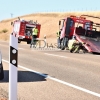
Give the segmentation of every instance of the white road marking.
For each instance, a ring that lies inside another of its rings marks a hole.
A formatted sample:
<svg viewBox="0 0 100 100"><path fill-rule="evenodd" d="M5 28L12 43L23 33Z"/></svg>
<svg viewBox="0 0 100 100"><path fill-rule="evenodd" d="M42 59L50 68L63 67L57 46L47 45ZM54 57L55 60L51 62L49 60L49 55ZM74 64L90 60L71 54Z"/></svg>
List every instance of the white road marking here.
<svg viewBox="0 0 100 100"><path fill-rule="evenodd" d="M57 55L48 53L43 53L46 55L59 57L63 58L67 58L69 57Z"/></svg>
<svg viewBox="0 0 100 100"><path fill-rule="evenodd" d="M10 41L8 41L0 40L0 42L6 42L6 43Z"/></svg>
<svg viewBox="0 0 100 100"><path fill-rule="evenodd" d="M27 44L21 43L18 45L29 45Z"/></svg>
<svg viewBox="0 0 100 100"><path fill-rule="evenodd" d="M96 56L100 57L100 55L94 55L92 56Z"/></svg>
<svg viewBox="0 0 100 100"><path fill-rule="evenodd" d="M26 50L23 48L19 48L17 49ZM1 45L7 47L5 46L9 46L7 45L0 44Z"/></svg>
<svg viewBox="0 0 100 100"><path fill-rule="evenodd" d="M26 50L23 48L19 48L17 49Z"/></svg>
<svg viewBox="0 0 100 100"><path fill-rule="evenodd" d="M86 89L72 84L58 79L52 77L47 75L45 75L41 73L27 68L20 65L17 66L25 70L27 70L31 72L33 72L47 78L60 83L73 88L84 92L95 96L98 97L100 97L100 94ZM9 63L9 61L3 59L1 60L7 63Z"/></svg>
<svg viewBox="0 0 100 100"><path fill-rule="evenodd" d="M6 45L0 44L1 45L6 47Z"/></svg>

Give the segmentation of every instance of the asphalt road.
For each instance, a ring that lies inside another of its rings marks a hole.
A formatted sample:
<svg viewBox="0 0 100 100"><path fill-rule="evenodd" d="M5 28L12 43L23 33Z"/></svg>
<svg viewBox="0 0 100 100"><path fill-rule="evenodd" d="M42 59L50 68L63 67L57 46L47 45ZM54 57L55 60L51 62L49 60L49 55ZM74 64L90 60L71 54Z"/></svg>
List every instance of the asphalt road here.
<svg viewBox="0 0 100 100"><path fill-rule="evenodd" d="M55 49L51 50L52 49L47 50L43 50L37 49L38 50L31 49L30 50L29 45L23 44L19 44L18 59L18 64L25 67L26 68L33 70L37 72L39 72L43 75L48 76L46 77L51 77L58 80L57 83L60 80L63 85L65 85L64 82L67 83L69 83L76 86L81 87L83 91L85 89L93 92L93 94L97 93L100 97L100 55L95 55L87 53L85 54L81 53L77 54L75 53L71 53L67 50L63 51ZM0 47L2 54L2 58L5 60L9 61L9 43L1 41L0 42ZM72 100L75 100L74 96ZM95 100L99 100L100 98L98 99ZM93 96L92 93L91 95ZM77 87L76 89L78 89ZM62 100L64 100L63 98ZM86 100L85 98L84 100Z"/></svg>

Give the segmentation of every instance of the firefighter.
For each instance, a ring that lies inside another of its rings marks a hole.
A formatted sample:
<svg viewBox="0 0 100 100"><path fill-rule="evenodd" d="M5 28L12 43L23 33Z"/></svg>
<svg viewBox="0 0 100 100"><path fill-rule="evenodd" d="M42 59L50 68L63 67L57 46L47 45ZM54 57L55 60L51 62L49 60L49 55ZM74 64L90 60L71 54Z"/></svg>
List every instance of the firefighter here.
<svg viewBox="0 0 100 100"><path fill-rule="evenodd" d="M61 32L61 28L60 31L57 32L57 36L59 39Z"/></svg>
<svg viewBox="0 0 100 100"><path fill-rule="evenodd" d="M31 32L28 30L26 34L28 37L31 35Z"/></svg>
<svg viewBox="0 0 100 100"><path fill-rule="evenodd" d="M79 53L80 48L81 50L82 44L83 43L81 43L76 40L76 36L72 36L74 37L72 39L68 41L68 47L71 53L75 52L73 53Z"/></svg>
<svg viewBox="0 0 100 100"><path fill-rule="evenodd" d="M61 32L62 29L59 29L61 30L56 33L57 35L57 40L58 48L60 48L61 44L60 36Z"/></svg>
<svg viewBox="0 0 100 100"><path fill-rule="evenodd" d="M32 36L30 48L31 46L36 44L36 39L38 35L39 30L37 29L39 28L35 27L32 29Z"/></svg>

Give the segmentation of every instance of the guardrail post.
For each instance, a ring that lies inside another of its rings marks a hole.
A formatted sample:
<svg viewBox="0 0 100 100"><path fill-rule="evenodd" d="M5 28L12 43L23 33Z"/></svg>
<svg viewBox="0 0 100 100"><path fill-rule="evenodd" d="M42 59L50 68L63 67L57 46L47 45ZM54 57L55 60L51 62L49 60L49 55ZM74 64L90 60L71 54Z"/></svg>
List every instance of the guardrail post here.
<svg viewBox="0 0 100 100"><path fill-rule="evenodd" d="M10 50L9 55L9 100L17 100L17 73L18 59L17 60L18 56L18 39L16 34L12 33L10 36L10 48L9 52Z"/></svg>

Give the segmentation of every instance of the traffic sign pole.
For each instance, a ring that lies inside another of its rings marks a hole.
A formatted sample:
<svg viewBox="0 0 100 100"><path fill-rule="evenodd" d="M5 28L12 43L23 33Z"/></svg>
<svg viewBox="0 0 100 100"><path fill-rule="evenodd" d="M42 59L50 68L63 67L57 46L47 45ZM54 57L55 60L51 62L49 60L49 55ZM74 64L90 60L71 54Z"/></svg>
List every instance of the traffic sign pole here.
<svg viewBox="0 0 100 100"><path fill-rule="evenodd" d="M9 55L9 100L17 100L17 81L18 75L17 71L18 63L18 39L16 34L12 33L10 36L10 46L9 50L10 48L9 52L10 50Z"/></svg>

